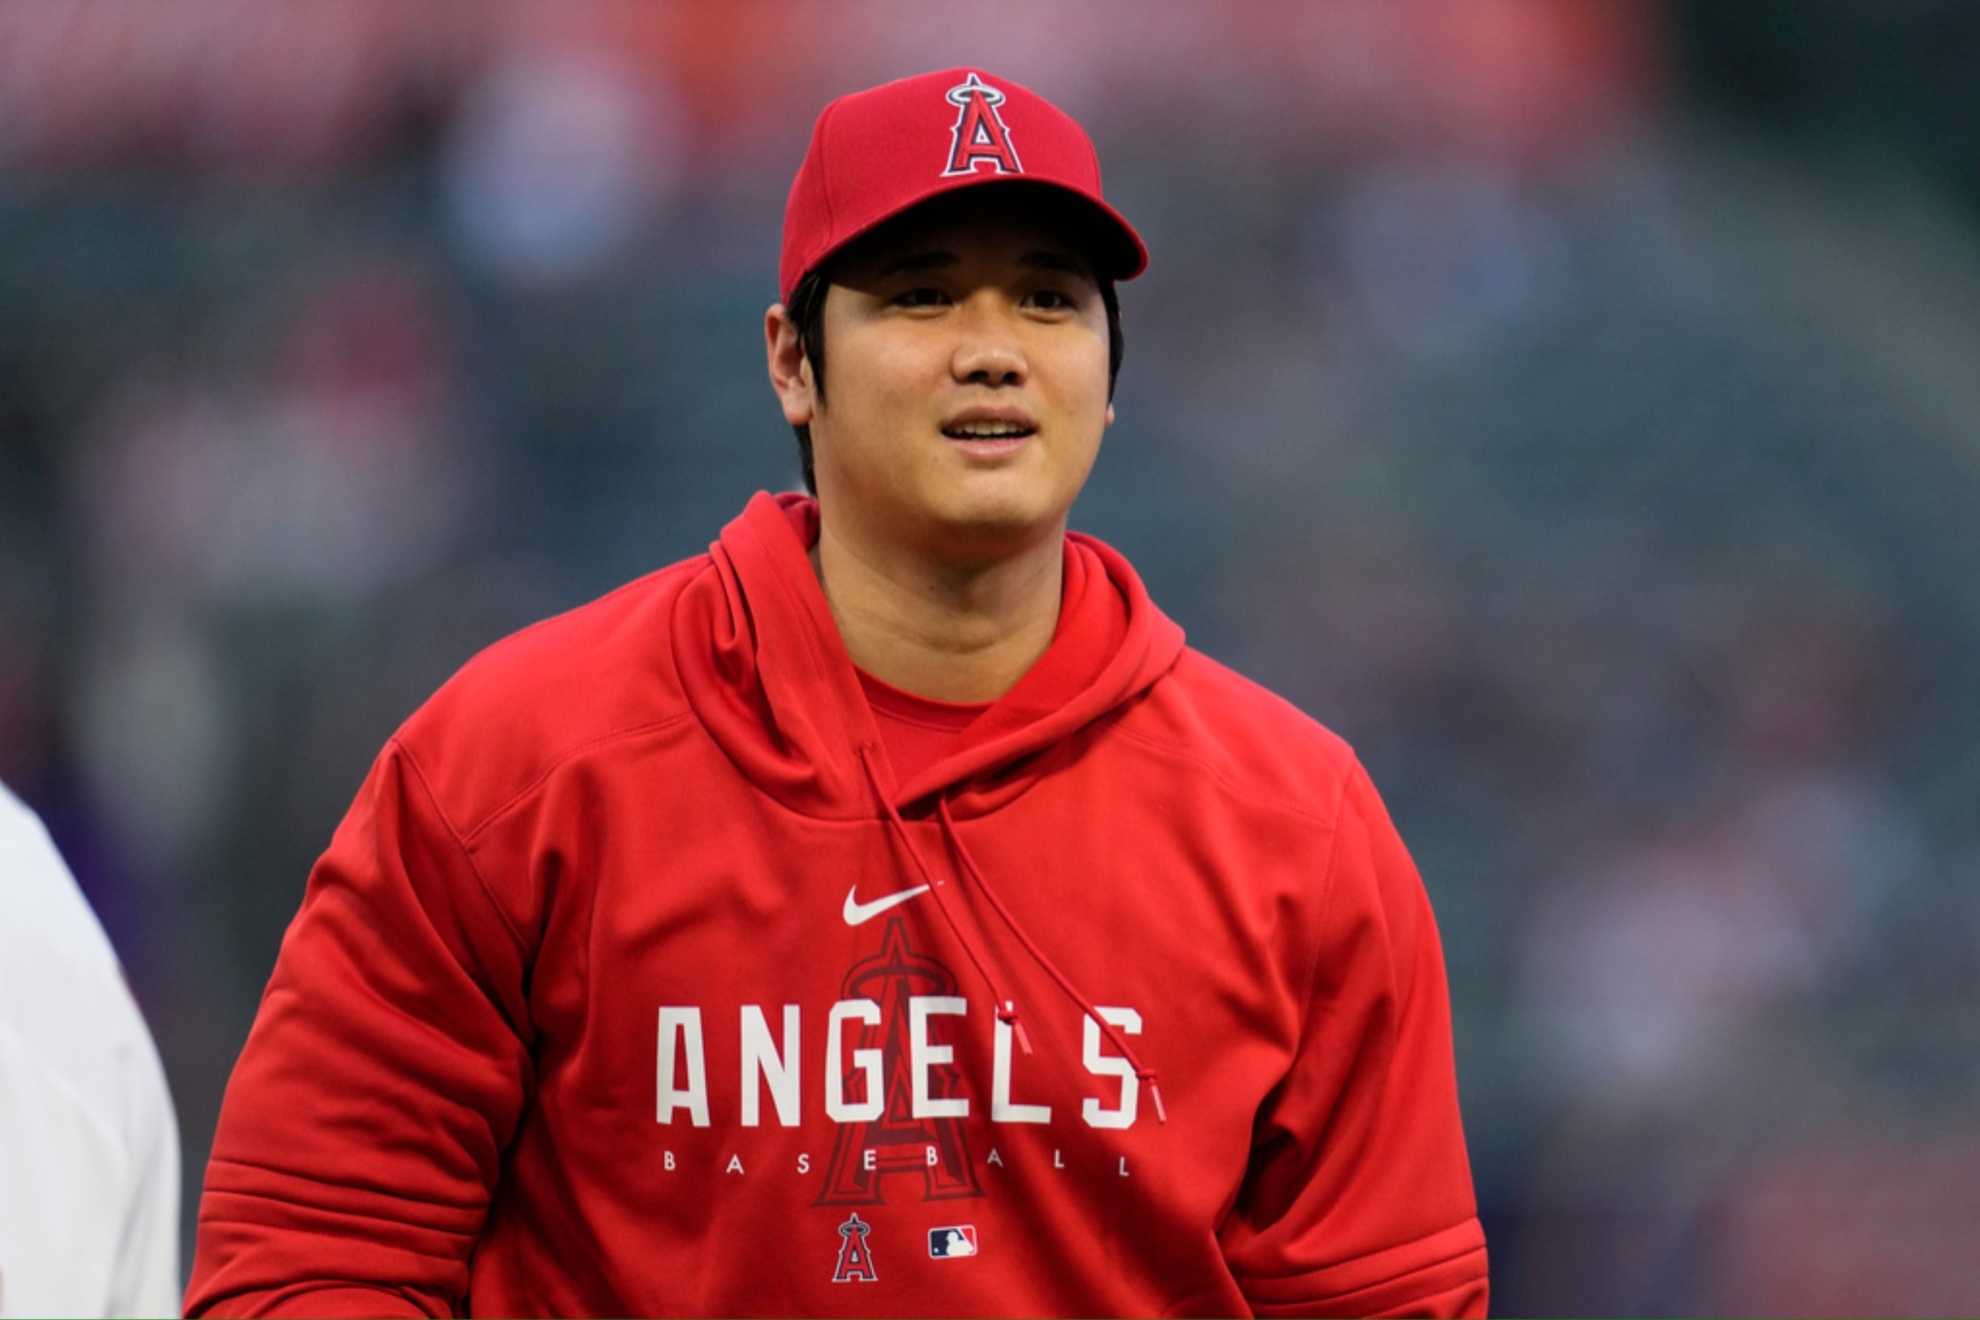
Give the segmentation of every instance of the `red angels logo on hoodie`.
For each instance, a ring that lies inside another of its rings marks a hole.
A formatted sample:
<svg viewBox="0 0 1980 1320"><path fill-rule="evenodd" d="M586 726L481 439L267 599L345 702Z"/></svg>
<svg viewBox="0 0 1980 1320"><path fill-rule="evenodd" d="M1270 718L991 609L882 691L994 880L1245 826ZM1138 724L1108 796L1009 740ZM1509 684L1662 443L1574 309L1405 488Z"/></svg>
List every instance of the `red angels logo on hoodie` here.
<svg viewBox="0 0 1980 1320"><path fill-rule="evenodd" d="M824 1186L814 1205L879 1204L885 1201L881 1183L891 1174L906 1174L923 1182L923 1200L983 1196L962 1122L968 1111L963 1077L945 1046L915 1082L915 1062L927 1052L912 1040L914 1020L928 1020L914 1008L914 996L929 996L922 1005L952 1012L961 1004L954 975L945 965L911 948L904 923L897 917L889 920L880 953L856 963L845 976L841 999L883 1006L862 1032L852 1067L838 1081L846 1093L858 1086L861 1054L883 1061L880 1075L866 1077L866 1113L838 1127Z"/></svg>
<svg viewBox="0 0 1980 1320"><path fill-rule="evenodd" d="M1022 174L1023 170L1010 137L1010 131L1003 121L997 108L1007 99L1005 93L982 82L978 74L972 71L964 82L946 92L946 99L961 108L952 130L952 146L948 164L942 178L973 173L979 164L988 163L996 174Z"/></svg>

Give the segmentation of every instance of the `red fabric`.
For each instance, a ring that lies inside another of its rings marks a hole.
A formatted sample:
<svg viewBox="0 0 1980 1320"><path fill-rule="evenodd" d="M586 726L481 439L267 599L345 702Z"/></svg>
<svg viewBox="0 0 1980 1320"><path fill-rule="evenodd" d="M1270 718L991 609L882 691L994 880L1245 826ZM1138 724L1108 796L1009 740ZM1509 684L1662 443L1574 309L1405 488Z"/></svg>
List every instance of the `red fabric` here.
<svg viewBox="0 0 1980 1320"><path fill-rule="evenodd" d="M934 764L978 716L989 708L989 703L963 704L935 701L896 688L861 670L858 674L882 743L897 780L907 781Z"/></svg>
<svg viewBox="0 0 1980 1320"><path fill-rule="evenodd" d="M873 720L805 556L816 515L806 500L759 496L708 553L495 645L448 683L389 743L314 873L228 1092L208 1172L187 1309L193 1313L434 1314L1484 1314L1485 1261L1460 1131L1439 943L1420 881L1367 779L1343 743L1271 695L1187 649L1118 554L1071 536L1060 634L1042 661L928 768L888 785ZM984 905L930 808L936 802L1013 917L1161 1078L1166 1125L1108 1044ZM1012 1049L957 927L1010 988L1034 1050ZM861 757L873 764L956 924L916 884ZM881 1117L860 1117L870 1068ZM975 1254L940 1255L952 1230Z"/></svg>

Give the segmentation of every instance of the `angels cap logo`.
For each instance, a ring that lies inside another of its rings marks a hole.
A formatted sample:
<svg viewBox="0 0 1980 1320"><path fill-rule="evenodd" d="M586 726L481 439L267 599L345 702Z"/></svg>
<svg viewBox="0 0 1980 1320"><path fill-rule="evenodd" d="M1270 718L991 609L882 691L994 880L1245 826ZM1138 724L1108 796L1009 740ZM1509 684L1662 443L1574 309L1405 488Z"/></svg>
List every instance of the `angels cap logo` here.
<svg viewBox="0 0 1980 1320"><path fill-rule="evenodd" d="M842 1240L833 1279L834 1283L852 1281L875 1282L878 1276L865 1240L872 1228L854 1212L846 1222L839 1225L837 1231Z"/></svg>
<svg viewBox="0 0 1980 1320"><path fill-rule="evenodd" d="M946 99L960 108L952 133L952 146L949 161L942 177L970 174L981 164L988 163L996 174L1020 174L1024 172L1012 143L1009 130L997 109L1007 98L1003 91L983 83L977 73L971 72L963 83L948 90Z"/></svg>

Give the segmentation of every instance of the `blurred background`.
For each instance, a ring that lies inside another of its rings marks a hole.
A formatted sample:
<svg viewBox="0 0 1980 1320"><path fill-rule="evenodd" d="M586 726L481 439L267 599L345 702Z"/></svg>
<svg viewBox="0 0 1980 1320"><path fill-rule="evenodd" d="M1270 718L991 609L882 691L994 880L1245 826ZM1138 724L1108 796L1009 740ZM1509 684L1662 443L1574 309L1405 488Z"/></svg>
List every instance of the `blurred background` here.
<svg viewBox="0 0 1980 1320"><path fill-rule="evenodd" d="M1451 969L1462 1094L1501 1314L1980 1314L1980 117L1980 7L1957 3L1224 2L375 4L199 3L0 5L0 776L43 814L109 929L161 1045L185 1130L187 1233L221 1092L311 865L388 733L453 669L494 638L705 546L753 490L796 485L795 451L763 376L760 317L773 296L782 201L817 109L834 94L926 69L971 62L1031 85L1076 113L1098 139L1110 194L1150 240L1153 268L1123 292L1128 350L1116 425L1074 522L1123 548L1197 646L1284 693L1354 742L1389 801L1436 900Z"/></svg>

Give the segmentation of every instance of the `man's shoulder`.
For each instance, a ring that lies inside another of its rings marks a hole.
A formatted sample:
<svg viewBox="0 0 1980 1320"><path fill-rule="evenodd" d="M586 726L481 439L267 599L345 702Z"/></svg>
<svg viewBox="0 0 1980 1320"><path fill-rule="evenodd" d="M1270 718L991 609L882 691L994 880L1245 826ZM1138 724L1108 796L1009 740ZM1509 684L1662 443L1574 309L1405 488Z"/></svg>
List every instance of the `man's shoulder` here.
<svg viewBox="0 0 1980 1320"><path fill-rule="evenodd" d="M1359 767L1354 751L1343 738L1284 698L1191 647L1185 647L1172 671L1117 726L1122 734L1180 759L1194 762L1230 790L1244 796L1319 815L1330 815L1346 781Z"/></svg>
<svg viewBox="0 0 1980 1320"><path fill-rule="evenodd" d="M603 596L510 634L473 656L400 727L392 742L415 762L450 814L464 812L463 825L574 755L677 722L689 714L676 669L672 630L674 611L683 588L711 566L703 554L647 574Z"/></svg>

